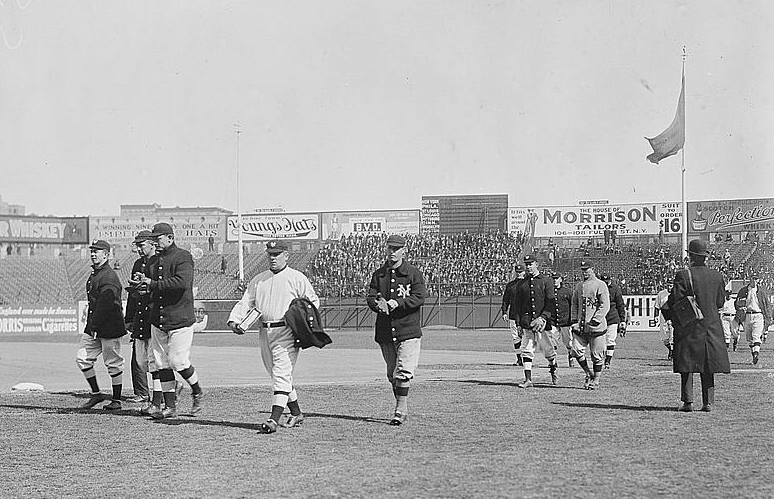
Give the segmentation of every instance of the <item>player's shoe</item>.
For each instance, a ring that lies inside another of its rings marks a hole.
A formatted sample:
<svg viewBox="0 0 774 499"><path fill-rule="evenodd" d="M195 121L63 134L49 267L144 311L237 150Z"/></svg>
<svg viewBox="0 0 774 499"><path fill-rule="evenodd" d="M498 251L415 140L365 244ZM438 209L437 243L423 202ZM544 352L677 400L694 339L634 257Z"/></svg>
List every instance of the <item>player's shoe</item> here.
<svg viewBox="0 0 774 499"><path fill-rule="evenodd" d="M195 414L201 411L202 407L202 401L206 395L203 391L199 391L201 392L192 394L192 405L190 413Z"/></svg>
<svg viewBox="0 0 774 499"><path fill-rule="evenodd" d="M403 424L406 420L408 415L400 412L395 412L392 418L389 423L390 425L395 426L399 426Z"/></svg>
<svg viewBox="0 0 774 499"><path fill-rule="evenodd" d="M278 425L274 420L270 419L260 425L258 432L264 434L268 434L273 433L277 431Z"/></svg>
<svg viewBox="0 0 774 499"><path fill-rule="evenodd" d="M591 381L591 377L587 372L584 382L584 389L588 390L590 386Z"/></svg>
<svg viewBox="0 0 774 499"><path fill-rule="evenodd" d="M701 409L702 412L711 412L712 410L712 405L710 404L704 404Z"/></svg>
<svg viewBox="0 0 774 499"><path fill-rule="evenodd" d="M517 383L516 386L520 388L524 388L525 389L534 387L533 386L533 382L530 380L525 380L525 381Z"/></svg>
<svg viewBox="0 0 774 499"><path fill-rule="evenodd" d="M176 408L171 408L167 407L157 412L155 412L150 416L154 419L160 420L163 419L173 419L177 417L177 413Z"/></svg>
<svg viewBox="0 0 774 499"><path fill-rule="evenodd" d="M109 411L120 410L122 409L122 405L120 401L116 400L112 400L110 403L103 406L103 409Z"/></svg>
<svg viewBox="0 0 774 499"><path fill-rule="evenodd" d="M588 389L591 390L595 390L599 388L599 376L596 376L590 381Z"/></svg>
<svg viewBox="0 0 774 499"><path fill-rule="evenodd" d="M140 415L145 416L152 416L153 414L157 412L161 412L161 409L157 406L151 403L147 404L147 405L140 409Z"/></svg>
<svg viewBox="0 0 774 499"><path fill-rule="evenodd" d="M752 352L752 364L754 365L758 364L759 358L759 353L757 352Z"/></svg>
<svg viewBox="0 0 774 499"><path fill-rule="evenodd" d="M80 408L87 409L92 408L98 404L106 400L107 396L101 393L92 394L87 402L80 406Z"/></svg>
<svg viewBox="0 0 774 499"><path fill-rule="evenodd" d="M604 368L605 370L609 370L610 368L610 361L607 361L607 359L604 363Z"/></svg>
<svg viewBox="0 0 774 499"><path fill-rule="evenodd" d="M568 366L571 368L575 366L575 363L574 358L570 357L569 356L568 362Z"/></svg>
<svg viewBox="0 0 774 499"><path fill-rule="evenodd" d="M693 408L692 403L684 403L686 402L682 403L681 404L678 409L678 412L693 412Z"/></svg>
<svg viewBox="0 0 774 499"><path fill-rule="evenodd" d="M737 350L737 346L738 340L736 339L734 339L732 347L733 347L733 351L735 352Z"/></svg>
<svg viewBox="0 0 774 499"><path fill-rule="evenodd" d="M305 418L303 414L299 414L297 415L289 415L284 423L281 424L282 427L287 428L293 428L298 426L302 424Z"/></svg>
<svg viewBox="0 0 774 499"><path fill-rule="evenodd" d="M127 402L132 403L141 403L149 401L147 396L144 397L139 395L135 395L124 400Z"/></svg>
<svg viewBox="0 0 774 499"><path fill-rule="evenodd" d="M552 385L556 386L558 383L558 375L556 371L556 370L550 372Z"/></svg>

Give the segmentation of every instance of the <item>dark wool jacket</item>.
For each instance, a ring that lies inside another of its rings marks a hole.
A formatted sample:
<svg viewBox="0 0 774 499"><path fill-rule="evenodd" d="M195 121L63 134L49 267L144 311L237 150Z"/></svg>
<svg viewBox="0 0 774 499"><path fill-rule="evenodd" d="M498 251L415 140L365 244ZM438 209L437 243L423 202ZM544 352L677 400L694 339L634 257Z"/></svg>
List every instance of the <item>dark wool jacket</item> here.
<svg viewBox="0 0 774 499"><path fill-rule="evenodd" d="M543 274L533 277L528 274L524 279L517 281L513 288L513 293L510 305L512 312L515 308L517 324L524 328L529 328L532 321L539 317L543 317L546 322L545 328L549 329L553 324L553 315L555 311L555 288L553 278Z"/></svg>
<svg viewBox="0 0 774 499"><path fill-rule="evenodd" d="M128 297L125 318L125 323L132 333L131 338L147 340L150 339L150 321L149 317L151 302L151 296L148 292L141 294L135 287L127 287ZM147 257L141 257L134 262L130 276L134 276L137 272L145 274L148 260Z"/></svg>
<svg viewBox="0 0 774 499"><path fill-rule="evenodd" d="M608 286L610 301L610 309L605 317L608 324L617 324L625 320L626 314L626 307L620 287L614 283L610 283Z"/></svg>
<svg viewBox="0 0 774 499"><path fill-rule="evenodd" d="M420 309L427 295L424 277L418 269L404 260L397 269L391 269L388 262L374 272L370 283L367 298L368 307L377 313L375 328L375 342L380 343L388 343L421 337ZM388 314L379 312L377 306L377 294L381 294L385 300L395 299L399 305Z"/></svg>
<svg viewBox="0 0 774 499"><path fill-rule="evenodd" d="M146 276L151 279L150 288L152 301L150 315L151 324L165 331L170 331L193 325L195 321L193 298L193 282L194 266L192 256L189 252L178 247L174 244L150 258L146 270Z"/></svg>
<svg viewBox="0 0 774 499"><path fill-rule="evenodd" d="M571 325L571 314L572 292L567 286L562 285L561 287L555 289L555 302L554 325L561 327L566 327Z"/></svg>
<svg viewBox="0 0 774 499"><path fill-rule="evenodd" d="M518 282L523 279L516 278L506 284L503 294L502 301L502 307L501 305L502 314L508 314L509 319L513 320L517 320L516 309L513 305L512 307L512 302L514 295L514 289Z"/></svg>
<svg viewBox="0 0 774 499"><path fill-rule="evenodd" d="M86 287L88 303L88 314L84 332L97 338L112 339L121 337L126 334L121 300L122 288L119 280L115 272L107 262L100 267L93 268L92 272L86 283Z"/></svg>
<svg viewBox="0 0 774 499"><path fill-rule="evenodd" d="M293 345L297 348L305 349L313 346L321 348L328 344L332 343L332 339L324 331L322 324L322 320L318 310L315 306L309 299L303 297L294 299L291 302L289 308L284 317L287 326L292 330L295 341Z"/></svg>

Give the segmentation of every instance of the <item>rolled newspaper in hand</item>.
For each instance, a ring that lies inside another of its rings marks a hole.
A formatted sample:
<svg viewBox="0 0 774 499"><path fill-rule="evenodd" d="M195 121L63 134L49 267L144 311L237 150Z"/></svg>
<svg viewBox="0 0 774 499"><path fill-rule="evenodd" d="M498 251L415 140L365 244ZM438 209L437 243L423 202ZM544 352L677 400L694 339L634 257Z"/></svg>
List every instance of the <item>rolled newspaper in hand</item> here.
<svg viewBox="0 0 774 499"><path fill-rule="evenodd" d="M247 331L253 324L261 318L262 312L255 308L251 308L245 318L239 323L237 327L243 331Z"/></svg>

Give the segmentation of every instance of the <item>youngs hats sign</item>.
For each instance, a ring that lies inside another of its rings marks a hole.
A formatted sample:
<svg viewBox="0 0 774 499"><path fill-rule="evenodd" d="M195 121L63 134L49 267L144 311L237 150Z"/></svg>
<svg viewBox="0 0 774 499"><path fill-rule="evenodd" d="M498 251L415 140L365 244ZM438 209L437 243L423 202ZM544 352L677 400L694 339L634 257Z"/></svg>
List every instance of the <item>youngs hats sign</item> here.
<svg viewBox="0 0 774 499"><path fill-rule="evenodd" d="M275 214L254 214L242 215L242 241L264 241L272 239L290 239L317 240L320 236L320 213L279 213ZM227 220L227 242L235 242L239 240L238 216L229 216Z"/></svg>

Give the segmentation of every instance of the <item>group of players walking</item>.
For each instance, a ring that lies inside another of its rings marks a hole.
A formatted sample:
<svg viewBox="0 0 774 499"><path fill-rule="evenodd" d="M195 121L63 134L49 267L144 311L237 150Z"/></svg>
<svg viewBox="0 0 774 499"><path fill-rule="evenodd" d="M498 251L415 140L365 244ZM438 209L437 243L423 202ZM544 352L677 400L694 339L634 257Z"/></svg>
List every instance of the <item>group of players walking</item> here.
<svg viewBox="0 0 774 499"><path fill-rule="evenodd" d="M195 315L193 289L194 262L189 252L176 246L171 225L158 222L151 231L140 231L134 241L140 258L135 262L127 289L129 296L125 317L121 305L122 284L108 262L110 244L100 239L89 246L93 270L87 282L88 316L76 358L92 392L83 408L92 408L106 399L99 389L93 364L101 353L111 379L112 397L105 410L121 409L123 362L120 339L130 330L133 341L133 358L142 376L149 373L153 389L139 413L157 419L177 417L176 373L190 386L192 395L190 415L200 412L204 395L190 357L194 332L203 330L206 322ZM516 268L517 277L506 285L502 300L503 320L509 323L518 364L523 367L524 380L517 385L525 389L533 387L532 375L536 352L541 351L548 362L552 385L558 384L558 345L565 347L570 368L576 362L585 375L584 389L597 390L603 372L611 366L618 336L625 337L628 318L620 287L605 273L598 279L593 263L581 261L583 280L570 291L559 273L542 274L535 258L528 254ZM228 328L240 335L257 319L261 359L272 381L271 416L258 427L261 433L275 433L279 427L294 428L304 421L293 379L294 367L301 348L313 345L321 347L330 342L319 324L319 298L305 274L288 266L288 248L281 239L267 242L269 269L254 277L228 317ZM428 295L422 273L405 259L406 239L394 234L386 239L386 262L374 271L368 288L367 305L376 315L374 339L380 346L396 405L389 424L401 426L408 417L407 395L418 364L421 340L420 309ZM734 319L726 321L726 306L718 313L723 316L727 348L736 329L745 328L755 364L758 360L765 319L772 316L766 292L756 285L755 275L732 302ZM673 337L670 314L664 314L669 293L658 293L657 307L665 343L672 353ZM315 327L325 338L320 343L302 341ZM281 420L286 408L290 414Z"/></svg>

